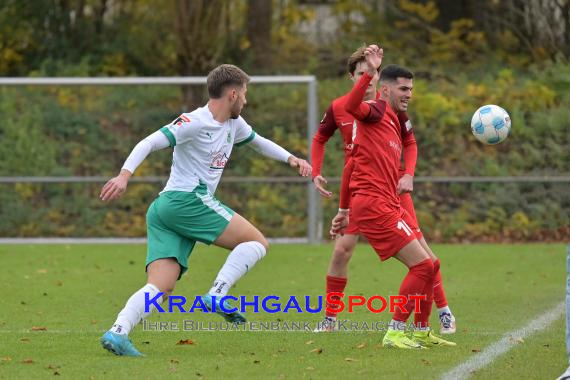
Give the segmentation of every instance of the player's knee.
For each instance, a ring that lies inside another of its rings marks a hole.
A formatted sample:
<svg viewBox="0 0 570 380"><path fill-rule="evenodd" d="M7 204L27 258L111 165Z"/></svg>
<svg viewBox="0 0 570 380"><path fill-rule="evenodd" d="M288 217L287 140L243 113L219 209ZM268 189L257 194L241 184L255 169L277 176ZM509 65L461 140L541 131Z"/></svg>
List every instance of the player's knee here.
<svg viewBox="0 0 570 380"><path fill-rule="evenodd" d="M413 272L416 276L421 278L426 281L427 281L434 277L435 274L434 269L434 264L430 259L426 259L415 265L411 267L410 268L410 272Z"/></svg>
<svg viewBox="0 0 570 380"><path fill-rule="evenodd" d="M256 254L258 260L261 260L266 255L268 248L269 244L265 238L263 238L264 243L260 241L253 241L246 243L251 246L252 251Z"/></svg>
<svg viewBox="0 0 570 380"><path fill-rule="evenodd" d="M342 261L346 261L350 260L351 257L353 252L353 247L348 246L346 245L340 244L335 246L333 253L334 258L339 260Z"/></svg>
<svg viewBox="0 0 570 380"><path fill-rule="evenodd" d="M265 255L269 248L269 243L266 238L262 235L255 241L258 243L263 246L264 252L263 256L264 255Z"/></svg>
<svg viewBox="0 0 570 380"><path fill-rule="evenodd" d="M436 258L434 262L433 260L434 269L434 273L437 273L440 269L440 267L441 263L439 258Z"/></svg>

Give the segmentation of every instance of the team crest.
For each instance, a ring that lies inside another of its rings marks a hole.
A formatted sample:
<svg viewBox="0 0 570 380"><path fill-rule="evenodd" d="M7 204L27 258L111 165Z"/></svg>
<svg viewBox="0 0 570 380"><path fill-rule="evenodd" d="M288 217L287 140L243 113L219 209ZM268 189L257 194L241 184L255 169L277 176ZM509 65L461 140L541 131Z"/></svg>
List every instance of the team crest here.
<svg viewBox="0 0 570 380"><path fill-rule="evenodd" d="M172 122L172 125L177 125L175 126L179 127L184 123L189 123L190 121L190 119L186 116L183 114L182 113L177 119Z"/></svg>

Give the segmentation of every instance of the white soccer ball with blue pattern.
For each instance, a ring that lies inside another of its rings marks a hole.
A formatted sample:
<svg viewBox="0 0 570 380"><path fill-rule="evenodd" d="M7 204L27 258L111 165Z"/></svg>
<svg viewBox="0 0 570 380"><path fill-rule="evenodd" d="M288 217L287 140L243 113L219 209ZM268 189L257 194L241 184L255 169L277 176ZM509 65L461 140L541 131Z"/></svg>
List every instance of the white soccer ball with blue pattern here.
<svg viewBox="0 0 570 380"><path fill-rule="evenodd" d="M488 145L495 145L500 143L508 137L511 129L511 120L509 114L502 108L496 105L486 105L479 108L473 115L471 123L471 129L474 136L481 142Z"/></svg>

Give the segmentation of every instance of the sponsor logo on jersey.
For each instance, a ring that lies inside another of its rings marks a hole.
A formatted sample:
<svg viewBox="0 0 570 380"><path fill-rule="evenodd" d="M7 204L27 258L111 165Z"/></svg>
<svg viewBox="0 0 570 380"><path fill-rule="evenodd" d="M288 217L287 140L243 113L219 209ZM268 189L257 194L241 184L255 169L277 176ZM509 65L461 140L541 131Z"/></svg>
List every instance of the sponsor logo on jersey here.
<svg viewBox="0 0 570 380"><path fill-rule="evenodd" d="M210 169L219 170L223 170L226 165L229 158L226 154L226 153L222 151L217 151L219 152L213 152L212 154L212 158L210 166Z"/></svg>
<svg viewBox="0 0 570 380"><path fill-rule="evenodd" d="M179 127L184 123L189 123L190 121L190 119L186 116L182 114L171 124L173 125L177 125L175 126Z"/></svg>
<svg viewBox="0 0 570 380"><path fill-rule="evenodd" d="M396 142L392 140L389 141L389 146L395 150L399 153L401 153L401 145Z"/></svg>
<svg viewBox="0 0 570 380"><path fill-rule="evenodd" d="M354 124L352 123L354 122L341 122L341 126L350 125Z"/></svg>

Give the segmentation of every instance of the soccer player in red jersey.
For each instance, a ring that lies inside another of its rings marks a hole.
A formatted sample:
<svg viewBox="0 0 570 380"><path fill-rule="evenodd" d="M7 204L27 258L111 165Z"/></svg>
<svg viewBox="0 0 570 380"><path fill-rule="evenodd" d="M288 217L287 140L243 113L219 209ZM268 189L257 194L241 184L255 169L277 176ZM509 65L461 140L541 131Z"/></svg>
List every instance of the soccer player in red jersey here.
<svg viewBox="0 0 570 380"><path fill-rule="evenodd" d="M395 257L410 269L400 286L399 295L410 299L403 309L396 309L383 342L384 347L409 348L420 348L440 345L452 346L456 344L436 337L429 328L429 319L433 297L433 283L439 268L439 263L431 251L426 251L418 241L415 231L409 226L415 224L408 212L403 209L398 195L399 171L403 142L401 125L397 113L406 111L412 95L413 74L405 68L393 65L383 70L380 77L380 99L363 101L367 88L378 72L384 51L373 44L365 49L366 70L347 97L344 109L358 121L352 154L343 171L342 200L346 200L348 182L350 191L350 217L378 254L382 261ZM413 310L416 329L411 336L406 335L405 324ZM414 310L414 303L410 295L426 294L426 300L420 301L418 310ZM342 231L346 223L336 223L331 230L334 234Z"/></svg>
<svg viewBox="0 0 570 380"><path fill-rule="evenodd" d="M313 181L320 194L325 197L331 197L332 193L325 188L327 182L321 173L326 144L336 131L340 131L344 143L345 163L351 155L353 146L353 136L356 132L354 117L344 109L348 94L334 100L325 112L319 128L313 139L311 150L314 177ZM400 167L398 189L402 206L409 213L413 220L410 226L415 232L424 249L431 251L419 229L412 200L410 193L413 189L413 178L417 156L417 147L412 128L406 112L397 112L401 128L403 143L403 157L404 165ZM347 284L348 272L348 264L351 258L358 240L359 231L354 222L350 222L343 235L337 235L334 248L326 278L326 294L334 292L343 293ZM434 281L434 300L438 308L440 323L441 327L440 332L444 334L451 334L455 332L455 319L450 310L446 298L439 270ZM360 47L349 57L347 65L350 78L355 84L366 71L365 51L366 47ZM315 331L334 331L337 314L334 310L334 305L328 303L325 319ZM377 89L378 75L374 76L366 90L364 100L377 99L380 95ZM333 221L342 221L348 216L348 209L341 207Z"/></svg>

